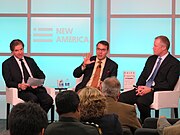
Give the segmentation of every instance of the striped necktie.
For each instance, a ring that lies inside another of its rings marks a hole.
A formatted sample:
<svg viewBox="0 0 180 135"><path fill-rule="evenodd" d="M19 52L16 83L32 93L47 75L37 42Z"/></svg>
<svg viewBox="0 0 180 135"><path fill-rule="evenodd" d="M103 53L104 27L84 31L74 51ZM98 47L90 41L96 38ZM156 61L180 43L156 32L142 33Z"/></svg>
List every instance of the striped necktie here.
<svg viewBox="0 0 180 135"><path fill-rule="evenodd" d="M22 68L23 70L24 80L25 84L30 76L28 72L26 67L25 66L24 61L23 63L23 59L20 59Z"/></svg>
<svg viewBox="0 0 180 135"><path fill-rule="evenodd" d="M157 73L160 66L160 65L162 58L161 57L157 58L159 59L155 68L154 71L149 79L146 83L147 88L148 87L151 87L153 83L155 77Z"/></svg>

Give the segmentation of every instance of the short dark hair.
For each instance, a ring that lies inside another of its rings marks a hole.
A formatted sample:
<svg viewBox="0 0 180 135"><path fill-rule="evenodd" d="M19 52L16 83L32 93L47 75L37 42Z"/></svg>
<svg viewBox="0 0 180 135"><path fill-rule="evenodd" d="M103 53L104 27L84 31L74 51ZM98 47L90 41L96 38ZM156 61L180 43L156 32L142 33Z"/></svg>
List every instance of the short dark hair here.
<svg viewBox="0 0 180 135"><path fill-rule="evenodd" d="M20 45L18 44L22 44L22 45L24 49L24 43L19 39L13 39L15 40L11 41L10 46L10 50L13 51L14 51L15 46Z"/></svg>
<svg viewBox="0 0 180 135"><path fill-rule="evenodd" d="M162 36L158 36L154 39L157 40L155 39L160 39L162 43L166 46L167 50L168 50L170 46L170 42L168 38L166 36L160 35Z"/></svg>
<svg viewBox="0 0 180 135"><path fill-rule="evenodd" d="M109 50L109 43L107 41L103 40L99 41L96 45L97 48L98 44L104 44L102 45L107 46L107 50Z"/></svg>
<svg viewBox="0 0 180 135"><path fill-rule="evenodd" d="M20 103L16 105L13 107L9 116L9 121L10 135L38 135L41 133L42 129L47 127L48 123L47 114L38 104L29 102L24 102L26 103Z"/></svg>
<svg viewBox="0 0 180 135"><path fill-rule="evenodd" d="M71 112L76 112L78 108L80 101L78 94L75 92L70 90L66 90L68 91L65 91L58 93L55 99L56 107L57 107L57 111L59 115Z"/></svg>

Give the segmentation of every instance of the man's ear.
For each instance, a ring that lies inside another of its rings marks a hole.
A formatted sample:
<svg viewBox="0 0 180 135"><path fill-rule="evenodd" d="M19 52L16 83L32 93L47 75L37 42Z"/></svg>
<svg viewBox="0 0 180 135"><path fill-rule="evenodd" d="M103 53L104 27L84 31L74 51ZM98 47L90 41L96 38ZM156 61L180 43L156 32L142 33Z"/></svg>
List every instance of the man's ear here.
<svg viewBox="0 0 180 135"><path fill-rule="evenodd" d="M120 97L120 93L121 94L119 90L117 97L116 101L117 100L118 101Z"/></svg>
<svg viewBox="0 0 180 135"><path fill-rule="evenodd" d="M80 112L80 104L78 104L77 111L78 112Z"/></svg>
<svg viewBox="0 0 180 135"><path fill-rule="evenodd" d="M166 46L164 45L162 46L163 50L167 50Z"/></svg>
<svg viewBox="0 0 180 135"><path fill-rule="evenodd" d="M43 128L39 135L44 135L44 130L46 129Z"/></svg>

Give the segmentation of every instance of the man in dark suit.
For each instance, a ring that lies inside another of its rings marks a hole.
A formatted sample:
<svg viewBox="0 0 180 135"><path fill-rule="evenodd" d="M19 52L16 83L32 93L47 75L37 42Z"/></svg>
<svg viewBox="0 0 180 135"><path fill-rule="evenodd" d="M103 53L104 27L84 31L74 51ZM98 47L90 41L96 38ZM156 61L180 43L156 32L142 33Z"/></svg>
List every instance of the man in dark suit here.
<svg viewBox="0 0 180 135"><path fill-rule="evenodd" d="M39 103L42 108L47 112L48 112L50 108L51 108L53 103L53 99L51 97L46 91L46 89L42 86L30 86L27 82L28 77L31 77L41 79L45 79L45 75L44 74L40 69L32 58L24 56L24 44L21 40L17 39L14 39L10 44L10 49L12 53L12 56L3 62L2 67L2 74L5 81L6 85L8 88L13 87L18 89L18 97L25 101L32 101L36 103ZM23 66L25 66L25 69L23 69Z"/></svg>
<svg viewBox="0 0 180 135"><path fill-rule="evenodd" d="M146 62L145 66L137 82L137 86L138 87L133 90L126 92L122 93L120 97L120 101L125 103L134 104L136 103L140 112L140 117L142 121L143 122L145 118L150 117L150 105L152 104L153 100L154 92L162 90L173 90L179 78L180 72L180 62L168 52L170 45L169 39L165 36L159 36L155 38L154 43L153 52L154 50L154 55L150 56Z"/></svg>
<svg viewBox="0 0 180 135"><path fill-rule="evenodd" d="M99 88L101 83L105 78L113 76L117 76L117 72L118 66L115 62L108 58L107 55L109 51L109 43L106 41L99 41L96 46L96 56L91 56L91 54L87 54L87 55L83 62L80 66L75 69L73 73L74 77L78 78L82 76L83 74L83 77L82 82L81 82L76 86L75 90L76 92L80 89L84 88L86 86L92 86L98 88ZM96 68L99 67L100 67L100 75L98 76L97 83L98 84L94 85L93 80L96 75L95 76ZM102 64L99 64L100 63Z"/></svg>
<svg viewBox="0 0 180 135"><path fill-rule="evenodd" d="M78 95L76 92L69 90L67 91L65 91L58 93L55 99L56 106L57 110L56 110L59 115L59 121L53 123L49 125L48 126L45 131L45 135L60 135L58 134L67 135L75 135L73 134L82 135L99 135L98 129L95 126L94 128L95 124L91 125L86 125L82 123L79 121L80 117L80 110L79 106L80 100Z"/></svg>

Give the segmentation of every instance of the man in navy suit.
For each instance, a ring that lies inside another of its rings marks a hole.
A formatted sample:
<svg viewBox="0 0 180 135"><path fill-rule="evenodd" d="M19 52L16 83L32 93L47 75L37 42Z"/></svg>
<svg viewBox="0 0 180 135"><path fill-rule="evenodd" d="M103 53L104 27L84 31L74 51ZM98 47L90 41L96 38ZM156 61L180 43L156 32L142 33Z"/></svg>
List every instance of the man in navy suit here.
<svg viewBox="0 0 180 135"><path fill-rule="evenodd" d="M98 62L101 61L101 69L99 78L97 82L97 88L99 88L102 81L108 77L115 76L117 76L117 72L118 66L115 62L108 58L107 55L109 51L109 43L106 41L99 41L96 46L96 56L91 56L91 54L87 54L87 55L84 59L83 63L78 67L74 70L73 74L75 78L78 78L82 76L83 74L83 77L82 82L81 82L76 86L75 90L76 92L80 89L84 88L86 86L92 86L93 77L94 77L96 70L96 69L99 65Z"/></svg>
<svg viewBox="0 0 180 135"><path fill-rule="evenodd" d="M136 103L140 112L140 117L142 121L143 122L145 118L150 117L150 106L153 102L154 92L162 90L173 90L179 78L180 72L180 64L179 60L172 56L168 51L170 44L169 39L165 36L159 36L155 38L153 47L154 55L150 56L147 60L144 68L137 82L137 86L135 89L121 94L120 97L119 101L130 104L134 104ZM154 75L152 83L149 83L149 81L152 77L157 66L156 65L160 65L158 70L156 74ZM159 64L158 63L159 59L161 59Z"/></svg>
<svg viewBox="0 0 180 135"><path fill-rule="evenodd" d="M8 88L13 87L18 89L18 97L27 102L27 101L31 101L37 103L39 103L42 108L47 112L48 112L50 108L51 108L53 103L53 99L51 97L46 91L46 89L42 86L31 86L28 84L27 83L27 78L23 70L22 62L21 64L22 61L26 69L26 71L29 77L31 77L41 79L45 79L45 75L44 74L40 69L36 63L32 58L24 56L24 44L21 40L17 39L14 39L10 44L10 49L12 53L12 56L3 62L2 67L2 74L5 81L6 85Z"/></svg>

